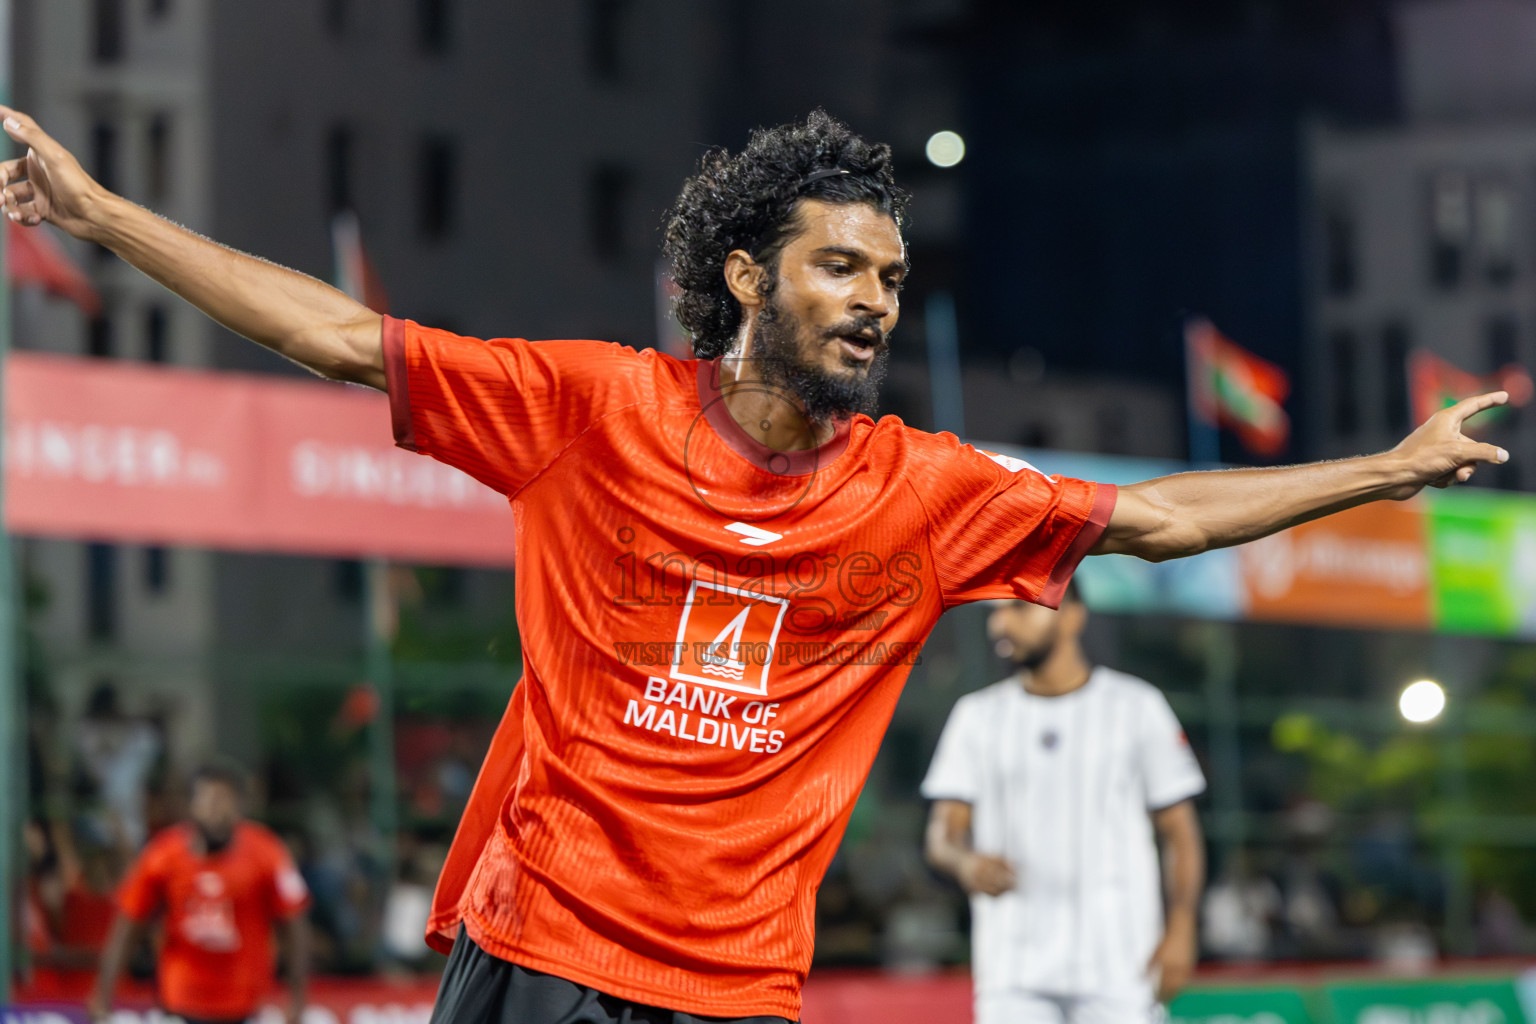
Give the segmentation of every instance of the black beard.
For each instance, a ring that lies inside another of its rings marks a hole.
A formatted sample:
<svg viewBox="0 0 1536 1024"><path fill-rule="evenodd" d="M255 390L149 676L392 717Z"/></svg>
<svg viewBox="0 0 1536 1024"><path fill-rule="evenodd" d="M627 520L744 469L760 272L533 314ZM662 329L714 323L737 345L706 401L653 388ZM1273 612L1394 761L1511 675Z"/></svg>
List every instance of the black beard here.
<svg viewBox="0 0 1536 1024"><path fill-rule="evenodd" d="M209 855L216 855L228 846L233 836L233 829L218 836L211 833L201 825L197 824L197 828L202 838L205 848L205 852Z"/></svg>
<svg viewBox="0 0 1536 1024"><path fill-rule="evenodd" d="M1013 665L1018 669L1031 672L1036 671L1050 656L1054 649L1054 645L1050 645L1019 655L1015 655L1012 659Z"/></svg>
<svg viewBox="0 0 1536 1024"><path fill-rule="evenodd" d="M818 423L847 418L858 413L873 414L877 407L879 389L888 369L889 351L882 332L879 347L866 372L846 376L830 373L819 364L803 359L800 348L800 324L796 317L780 309L770 297L754 325L752 349L762 371L765 383L782 388L799 398L809 419ZM871 318L834 327L822 336L829 338L872 328L880 332L879 322Z"/></svg>

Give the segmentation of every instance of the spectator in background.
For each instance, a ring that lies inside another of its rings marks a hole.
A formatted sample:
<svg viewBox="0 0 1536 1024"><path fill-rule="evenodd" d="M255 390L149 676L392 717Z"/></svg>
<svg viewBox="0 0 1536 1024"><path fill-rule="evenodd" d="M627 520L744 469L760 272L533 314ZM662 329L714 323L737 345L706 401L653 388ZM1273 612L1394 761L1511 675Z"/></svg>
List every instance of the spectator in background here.
<svg viewBox="0 0 1536 1024"><path fill-rule="evenodd" d="M1359 951L1349 948L1346 931L1341 926L1342 885L1333 872L1324 865L1321 853L1334 824L1334 811L1320 801L1308 799L1300 802L1287 813L1285 819L1289 842L1285 859L1278 875L1282 894L1286 944L1280 952L1281 958L1328 959L1359 955Z"/></svg>
<svg viewBox="0 0 1536 1024"><path fill-rule="evenodd" d="M127 851L137 851L146 840L146 794L148 781L163 748L161 732L151 721L126 717L120 709L116 687L110 681L100 681L91 692L85 713L76 730L76 745L82 768L99 793L108 817L108 827L103 831Z"/></svg>
<svg viewBox="0 0 1536 1024"><path fill-rule="evenodd" d="M385 896L380 931L381 945L387 966L410 974L425 971L434 959L442 960L425 942L434 883L446 855L446 849L438 844L421 842L416 836L402 832L397 839L398 866L395 880Z"/></svg>
<svg viewBox="0 0 1536 1024"><path fill-rule="evenodd" d="M1486 956L1514 956L1526 953L1529 948L1527 929L1518 908L1503 891L1495 887L1486 887L1479 892L1476 903L1477 953Z"/></svg>
<svg viewBox="0 0 1536 1024"><path fill-rule="evenodd" d="M922 791L933 803L927 835L929 862L957 879L973 899L972 959L978 1024L1144 1022L1187 983L1196 959L1196 916L1204 876L1203 841L1191 799L1205 789L1205 779L1162 692L1140 679L1089 664L1080 643L1088 611L1070 582L1059 611L1022 601L996 601L987 628L1017 672L997 684L961 698L947 721ZM1165 846L1167 912L1158 870L1158 838Z"/></svg>
<svg viewBox="0 0 1536 1024"><path fill-rule="evenodd" d="M1264 958L1270 951L1274 926L1282 910L1282 895L1273 881L1254 870L1247 850L1237 850L1227 857L1220 875L1207 891L1203 903L1202 922L1205 945L1213 956L1229 960L1251 960Z"/></svg>
<svg viewBox="0 0 1536 1024"><path fill-rule="evenodd" d="M56 823L35 819L25 825L24 838L29 866L21 919L31 967L25 981L30 1000L77 1000L89 990L90 982L113 916L111 901L85 885L81 865L66 830Z"/></svg>
<svg viewBox="0 0 1536 1024"><path fill-rule="evenodd" d="M119 913L104 953L97 988L87 1008L95 1021L107 1018L113 992L130 948L155 917L165 918L158 973L159 998L163 1008L192 1024L244 1021L254 1014L270 988L274 964L272 929L280 924L285 932L290 993L287 1021L298 1024L302 1016L307 975L308 944L303 912L309 904L308 890L281 841L263 826L243 819L244 776L231 766L208 765L193 777L189 821L159 832L132 867L119 892Z"/></svg>

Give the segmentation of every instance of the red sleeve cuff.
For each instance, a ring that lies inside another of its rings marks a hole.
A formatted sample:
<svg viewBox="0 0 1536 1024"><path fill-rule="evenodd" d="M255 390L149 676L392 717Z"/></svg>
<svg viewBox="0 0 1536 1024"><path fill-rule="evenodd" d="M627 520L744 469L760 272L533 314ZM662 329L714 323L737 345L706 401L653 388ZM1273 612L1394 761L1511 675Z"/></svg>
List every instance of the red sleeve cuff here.
<svg viewBox="0 0 1536 1024"><path fill-rule="evenodd" d="M385 315L382 321L382 342L387 389L390 405L393 434L396 445L409 451L418 451L410 407L405 334L405 321Z"/></svg>
<svg viewBox="0 0 1536 1024"><path fill-rule="evenodd" d="M1071 544L1056 564L1037 602L1052 609L1059 607L1067 586L1077 567L1103 534L1108 524L1117 500L1117 488L1113 484L1097 483L1094 502L1089 515Z"/></svg>

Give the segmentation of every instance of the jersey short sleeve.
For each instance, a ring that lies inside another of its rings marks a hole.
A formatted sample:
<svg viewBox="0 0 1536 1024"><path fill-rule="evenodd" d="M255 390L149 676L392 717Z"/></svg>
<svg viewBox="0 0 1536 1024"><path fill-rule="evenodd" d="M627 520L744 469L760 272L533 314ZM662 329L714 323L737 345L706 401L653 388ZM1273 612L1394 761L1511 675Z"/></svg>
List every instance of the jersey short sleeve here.
<svg viewBox="0 0 1536 1024"><path fill-rule="evenodd" d="M1150 688L1140 720L1139 752L1148 810L1160 810L1200 794L1206 789L1206 781L1184 732L1165 696L1158 690Z"/></svg>
<svg viewBox="0 0 1536 1024"><path fill-rule="evenodd" d="M963 697L952 710L941 733L937 748L921 786L921 795L930 800L955 800L974 804L980 796L982 768L981 759L982 747L976 703Z"/></svg>
<svg viewBox="0 0 1536 1024"><path fill-rule="evenodd" d="M270 888L269 898L274 917L279 920L290 920L304 912L310 904L310 895L306 884L288 851L281 841L272 837L268 854L269 870L268 877Z"/></svg>
<svg viewBox="0 0 1536 1024"><path fill-rule="evenodd" d="M946 606L975 600L1017 598L1057 608L1073 572L1106 527L1116 499L1114 486L1044 474L1024 460L982 451L941 434L940 443L929 450L920 497L928 514L932 555Z"/></svg>
<svg viewBox="0 0 1536 1024"><path fill-rule="evenodd" d="M164 908L166 897L166 884L164 846L162 841L152 841L130 867L117 890L116 903L124 915L137 922L145 922Z"/></svg>
<svg viewBox="0 0 1536 1024"><path fill-rule="evenodd" d="M597 341L529 341L521 339L480 340L385 317L383 331L385 368L396 444L456 467L503 494L511 495L527 483L599 417L633 402L636 372L646 356L618 345Z"/></svg>

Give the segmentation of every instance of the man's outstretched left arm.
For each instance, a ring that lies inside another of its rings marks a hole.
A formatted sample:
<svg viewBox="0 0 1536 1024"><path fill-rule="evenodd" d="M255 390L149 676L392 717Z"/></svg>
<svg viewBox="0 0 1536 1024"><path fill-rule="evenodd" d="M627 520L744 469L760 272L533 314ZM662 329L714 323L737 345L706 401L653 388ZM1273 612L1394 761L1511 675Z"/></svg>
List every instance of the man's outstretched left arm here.
<svg viewBox="0 0 1536 1024"><path fill-rule="evenodd" d="M1463 423L1473 414L1506 403L1507 393L1497 392L1466 399L1434 415L1394 448L1376 455L1289 467L1192 472L1173 475L1119 488L1116 504L1107 527L1090 554L1125 553L1156 562L1255 540L1298 524L1371 501L1410 498L1426 486L1444 487L1469 479L1478 464L1507 462L1508 454L1497 446L1473 440L1462 434Z"/></svg>

